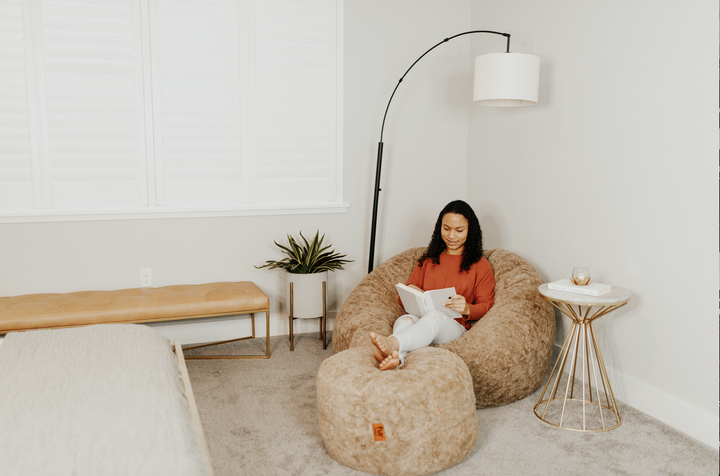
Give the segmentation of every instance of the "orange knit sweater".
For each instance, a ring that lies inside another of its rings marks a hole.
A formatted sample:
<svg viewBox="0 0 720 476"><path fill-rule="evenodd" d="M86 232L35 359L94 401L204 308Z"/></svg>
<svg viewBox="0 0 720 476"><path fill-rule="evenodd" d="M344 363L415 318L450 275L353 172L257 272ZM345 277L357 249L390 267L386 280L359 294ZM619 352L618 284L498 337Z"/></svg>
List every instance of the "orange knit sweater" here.
<svg viewBox="0 0 720 476"><path fill-rule="evenodd" d="M455 320L469 330L474 321L478 320L486 314L494 304L494 298L495 278L493 270L489 262L484 258L472 265L468 272L460 272L461 255L451 255L443 253L440 257L440 264L434 264L431 259L426 259L422 267L416 265L406 284L413 284L423 290L431 290L455 287L457 293L465 297L470 309L470 315Z"/></svg>

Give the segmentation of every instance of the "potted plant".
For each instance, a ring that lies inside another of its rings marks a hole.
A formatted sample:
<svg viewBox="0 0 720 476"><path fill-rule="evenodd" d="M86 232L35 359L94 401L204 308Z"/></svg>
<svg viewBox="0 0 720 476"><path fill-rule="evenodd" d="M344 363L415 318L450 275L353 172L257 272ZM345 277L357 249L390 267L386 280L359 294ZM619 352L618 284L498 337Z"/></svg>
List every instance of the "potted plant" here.
<svg viewBox="0 0 720 476"><path fill-rule="evenodd" d="M323 282L327 283L328 271L342 270L344 264L354 261L343 259L347 256L340 254L330 249L332 245L322 246L325 235L319 236L319 230L310 242L300 233L302 245L288 234L289 246L285 246L273 241L287 256L280 261L270 260L266 261L264 265L255 267L272 269L279 268L286 270L286 283L287 303L290 304L290 283L293 283L293 303L292 318L315 318L323 316Z"/></svg>

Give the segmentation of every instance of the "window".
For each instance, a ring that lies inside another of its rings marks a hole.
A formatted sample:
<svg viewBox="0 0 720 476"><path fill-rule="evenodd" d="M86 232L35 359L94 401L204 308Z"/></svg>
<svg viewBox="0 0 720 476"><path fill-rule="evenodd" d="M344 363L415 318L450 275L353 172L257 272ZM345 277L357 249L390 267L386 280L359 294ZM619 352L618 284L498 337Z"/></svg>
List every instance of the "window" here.
<svg viewBox="0 0 720 476"><path fill-rule="evenodd" d="M342 197L342 89L342 0L0 0L0 219L7 221L91 217L186 216L345 210Z"/></svg>

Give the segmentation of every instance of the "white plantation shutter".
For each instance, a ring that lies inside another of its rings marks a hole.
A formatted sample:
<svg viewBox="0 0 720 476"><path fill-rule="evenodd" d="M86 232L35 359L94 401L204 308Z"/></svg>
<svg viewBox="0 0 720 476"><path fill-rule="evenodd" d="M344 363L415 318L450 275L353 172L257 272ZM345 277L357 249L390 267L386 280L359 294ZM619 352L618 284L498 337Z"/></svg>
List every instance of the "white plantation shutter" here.
<svg viewBox="0 0 720 476"><path fill-rule="evenodd" d="M38 51L42 52L38 84L45 93L40 102L42 122L46 122L49 165L52 172L52 205L59 209L130 207L146 203L145 157L143 116L138 114L138 109L142 110L142 68L136 45L140 25L133 25L133 8L139 8L139 3L128 0L75 0L68 2L61 0L43 0L41 8L41 18L35 24Z"/></svg>
<svg viewBox="0 0 720 476"><path fill-rule="evenodd" d="M153 64L155 125L155 145L158 204L176 205L237 204L242 202L242 173L241 94L240 17L238 3L234 1L160 0L157 4L157 14L151 16L151 23L157 21L157 33L153 38L155 56Z"/></svg>
<svg viewBox="0 0 720 476"><path fill-rule="evenodd" d="M2 106L0 110L0 209L30 209L34 206L42 207L42 200L40 182L39 158L37 149L33 158L30 123L29 104L26 69L27 57L32 61L32 55L26 51L20 0L14 1L0 1L0 99ZM33 177L38 180L37 186L33 188Z"/></svg>
<svg viewBox="0 0 720 476"><path fill-rule="evenodd" d="M339 22L343 0L0 0L0 218L46 216L150 216L169 212L245 214L296 210L343 210L340 147L341 125L337 99L341 75Z"/></svg>
<svg viewBox="0 0 720 476"><path fill-rule="evenodd" d="M336 103L335 24L336 13L332 2L327 0L257 0L254 14L255 20L254 41L256 101L257 147L257 200L261 202L318 202L335 200L336 124L334 114Z"/></svg>

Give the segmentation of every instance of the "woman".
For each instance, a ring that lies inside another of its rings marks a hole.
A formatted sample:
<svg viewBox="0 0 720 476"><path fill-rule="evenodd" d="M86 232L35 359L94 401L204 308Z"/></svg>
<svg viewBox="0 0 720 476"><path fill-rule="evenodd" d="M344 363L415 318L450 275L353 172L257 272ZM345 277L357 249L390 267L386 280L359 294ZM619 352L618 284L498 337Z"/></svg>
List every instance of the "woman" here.
<svg viewBox="0 0 720 476"><path fill-rule="evenodd" d="M407 283L411 287L421 291L454 287L457 293L444 303L445 307L458 311L463 317L454 319L439 311L433 311L422 317L406 314L396 319L392 335L385 337L371 331L370 336L375 349L375 356L381 370L390 370L402 365L408 352L433 344L442 344L458 338L468 330L474 322L484 316L494 304L495 277L491 265L482 255L482 234L479 222L472 208L465 201L457 200L448 204L439 214L431 240L426 251L419 259Z"/></svg>

